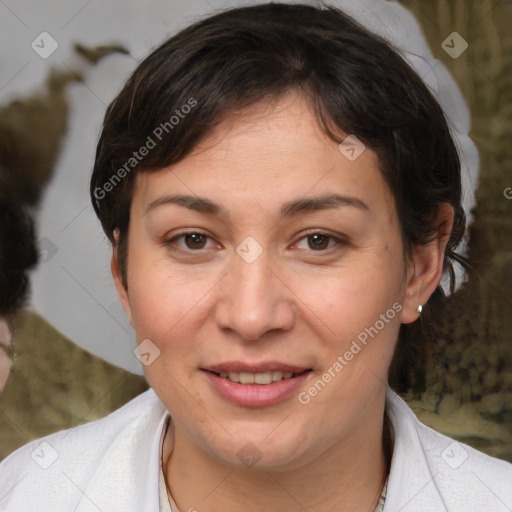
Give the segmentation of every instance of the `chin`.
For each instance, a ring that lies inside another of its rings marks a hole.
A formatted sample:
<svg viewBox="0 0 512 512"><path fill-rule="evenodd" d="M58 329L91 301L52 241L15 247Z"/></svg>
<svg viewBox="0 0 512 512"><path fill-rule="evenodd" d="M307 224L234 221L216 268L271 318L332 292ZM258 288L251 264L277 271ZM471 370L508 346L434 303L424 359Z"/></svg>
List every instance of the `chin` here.
<svg viewBox="0 0 512 512"><path fill-rule="evenodd" d="M291 470L301 465L307 461L299 461L304 458L305 446L301 440L295 438L287 431L280 436L274 435L270 438L269 433L273 429L262 429L256 425L253 431L248 426L243 429L243 434L230 436L226 434L224 442L211 444L209 440L205 440L205 444L213 455L227 465L239 468L266 470ZM228 424L225 429L230 431Z"/></svg>

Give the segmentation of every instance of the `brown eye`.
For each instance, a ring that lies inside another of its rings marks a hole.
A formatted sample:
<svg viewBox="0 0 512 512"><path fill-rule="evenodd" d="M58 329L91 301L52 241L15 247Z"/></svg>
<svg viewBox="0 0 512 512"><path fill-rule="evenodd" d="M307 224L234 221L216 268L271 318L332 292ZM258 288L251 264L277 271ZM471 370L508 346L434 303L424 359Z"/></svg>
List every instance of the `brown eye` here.
<svg viewBox="0 0 512 512"><path fill-rule="evenodd" d="M304 235L297 243L296 247L303 251L323 252L327 253L337 249L341 249L348 244L344 238L335 236L329 233L323 232L312 232Z"/></svg>
<svg viewBox="0 0 512 512"><path fill-rule="evenodd" d="M314 234L307 237L308 241L308 245L310 249L316 250L320 250L328 248L329 244L329 240L333 237L321 234Z"/></svg>
<svg viewBox="0 0 512 512"><path fill-rule="evenodd" d="M200 233L190 233L188 234L182 235L184 238L186 246L190 249L201 249L205 247L207 237Z"/></svg>
<svg viewBox="0 0 512 512"><path fill-rule="evenodd" d="M180 250L191 251L197 251L208 248L208 242L210 241L210 237L205 234L199 232L193 231L183 232L178 234L165 242L165 245L172 249L176 249L176 245Z"/></svg>

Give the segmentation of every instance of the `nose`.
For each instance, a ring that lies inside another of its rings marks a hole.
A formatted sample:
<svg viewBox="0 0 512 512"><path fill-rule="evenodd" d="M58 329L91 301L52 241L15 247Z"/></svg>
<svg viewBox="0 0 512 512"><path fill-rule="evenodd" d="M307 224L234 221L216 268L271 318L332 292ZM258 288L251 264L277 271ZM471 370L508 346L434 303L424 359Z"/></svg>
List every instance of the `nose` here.
<svg viewBox="0 0 512 512"><path fill-rule="evenodd" d="M278 266L274 265L265 251L253 261L246 259L238 254L234 254L234 262L230 271L220 284L219 292L220 296L216 311L216 321L219 329L234 331L239 338L248 341L260 340L267 332L280 330L287 331L291 329L295 320L295 310L293 300L294 294L279 274Z"/></svg>

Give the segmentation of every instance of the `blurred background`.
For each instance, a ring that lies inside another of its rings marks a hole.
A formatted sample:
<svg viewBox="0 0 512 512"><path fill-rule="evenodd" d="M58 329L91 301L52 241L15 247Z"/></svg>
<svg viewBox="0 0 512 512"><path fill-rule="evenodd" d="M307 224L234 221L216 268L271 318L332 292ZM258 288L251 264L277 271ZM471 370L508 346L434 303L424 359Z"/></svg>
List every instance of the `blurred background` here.
<svg viewBox="0 0 512 512"><path fill-rule="evenodd" d="M134 354L135 340L111 285L109 247L88 199L89 180L104 110L139 61L154 47L181 28L206 15L235 3L221 0L122 1L90 0L46 1L0 0L0 178L7 180L15 199L28 207L35 221L40 263L31 275L32 293L28 307L16 319L14 333L16 353L12 374L0 399L0 460L29 440L102 417L148 388ZM467 102L472 116L472 137L480 152L480 175L468 254L474 268L463 286L449 298L439 316L435 341L423 349L422 358L397 388L421 420L432 428L495 456L512 461L512 131L512 2L508 0L401 0L417 17L433 53L451 72ZM468 45L462 53L446 51L446 39L456 31Z"/></svg>

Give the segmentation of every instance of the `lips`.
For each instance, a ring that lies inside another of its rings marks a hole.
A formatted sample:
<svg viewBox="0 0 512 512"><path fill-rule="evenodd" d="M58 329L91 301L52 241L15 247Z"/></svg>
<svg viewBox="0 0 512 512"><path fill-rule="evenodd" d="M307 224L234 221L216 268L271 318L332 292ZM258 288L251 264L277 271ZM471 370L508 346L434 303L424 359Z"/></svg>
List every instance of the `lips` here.
<svg viewBox="0 0 512 512"><path fill-rule="evenodd" d="M237 361L231 361L203 367L202 369L213 373L219 374L223 372L228 373L232 372L240 373L240 372L252 374L270 372L279 372L296 374L300 374L312 368L305 366L298 366L276 361L272 361L250 364Z"/></svg>
<svg viewBox="0 0 512 512"><path fill-rule="evenodd" d="M254 407L261 407L278 404L291 398L296 394L313 372L312 368L305 366L286 363L279 361L269 361L254 363L249 363L238 361L229 361L206 366L201 369L212 389L217 395L230 402L239 406Z"/></svg>
<svg viewBox="0 0 512 512"><path fill-rule="evenodd" d="M286 379L294 378L301 375L310 369L302 367L290 365L278 362L268 362L250 365L242 362L229 362L216 365L203 369L203 370L230 381L247 385L266 385Z"/></svg>
<svg viewBox="0 0 512 512"><path fill-rule="evenodd" d="M312 370L280 363L267 363L255 365L249 365L241 363L224 363L224 364L212 366L208 369L204 368L202 372L211 388L218 396L227 401L238 406L253 407L263 407L277 404L288 400L295 396L306 383L312 374ZM252 372L227 372L222 368L243 368L252 370ZM299 373L279 371L285 369L299 370ZM273 368L262 372L253 372L262 368ZM219 370L219 372L213 371L213 369Z"/></svg>

